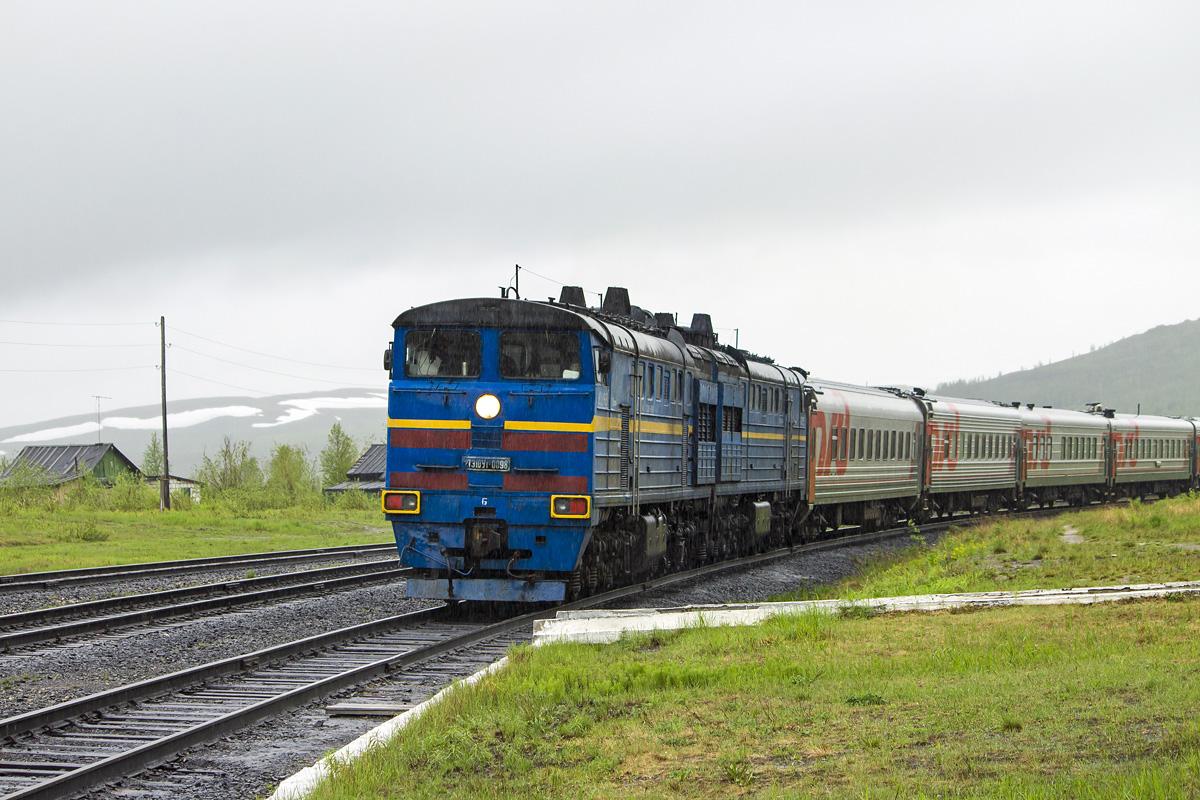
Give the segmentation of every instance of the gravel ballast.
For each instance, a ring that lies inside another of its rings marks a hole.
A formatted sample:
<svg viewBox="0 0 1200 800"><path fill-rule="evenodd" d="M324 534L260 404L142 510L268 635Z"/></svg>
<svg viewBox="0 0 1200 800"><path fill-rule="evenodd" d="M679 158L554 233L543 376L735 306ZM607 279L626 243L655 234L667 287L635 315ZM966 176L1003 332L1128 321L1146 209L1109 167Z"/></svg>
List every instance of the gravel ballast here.
<svg viewBox="0 0 1200 800"><path fill-rule="evenodd" d="M10 716L140 680L380 618L439 604L435 601L405 599L403 580L390 584L363 587L324 596L300 598L281 603L246 608L198 619L167 622L58 646L26 650L0 656L0 717Z"/></svg>
<svg viewBox="0 0 1200 800"><path fill-rule="evenodd" d="M248 577L262 577L315 569L381 560L389 557L389 551L379 551L359 556L340 556L297 563L266 564L235 568L216 566L212 569L175 575L167 574L130 579L124 578L107 581L74 585L66 584L50 589L6 591L0 586L0 614L6 614L116 597L244 579Z"/></svg>
<svg viewBox="0 0 1200 800"><path fill-rule="evenodd" d="M784 593L836 583L858 572L864 564L914 546L914 541L906 534L880 541L813 552L802 552L765 564L703 577L608 604L608 608L661 608L685 605L748 602L761 602ZM922 536L923 541L933 545L942 534L930 531Z"/></svg>

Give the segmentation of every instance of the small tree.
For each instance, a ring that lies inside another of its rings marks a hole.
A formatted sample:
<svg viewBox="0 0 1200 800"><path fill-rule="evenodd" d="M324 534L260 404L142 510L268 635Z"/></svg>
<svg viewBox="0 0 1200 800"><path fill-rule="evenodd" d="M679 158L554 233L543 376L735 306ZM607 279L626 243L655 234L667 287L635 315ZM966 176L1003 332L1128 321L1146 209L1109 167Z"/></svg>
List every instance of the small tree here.
<svg viewBox="0 0 1200 800"><path fill-rule="evenodd" d="M346 474L356 461L358 457L358 449L351 437L345 433L339 421L333 424L329 432L325 449L320 454L320 468L323 485L327 487L344 481Z"/></svg>
<svg viewBox="0 0 1200 800"><path fill-rule="evenodd" d="M11 465L6 464L4 468L10 472L5 478L4 485L9 488L16 489L36 488L50 486L52 482L51 474L40 466L24 460L14 461Z"/></svg>
<svg viewBox="0 0 1200 800"><path fill-rule="evenodd" d="M243 441L232 443L229 437L225 437L221 448L214 459L204 455L196 478L210 489L217 491L232 489L254 488L262 485L262 472L257 460L249 454L250 443Z"/></svg>
<svg viewBox="0 0 1200 800"><path fill-rule="evenodd" d="M312 492L317 489L317 479L312 465L304 448L290 445L275 445L268 468L267 488L285 493L290 497Z"/></svg>
<svg viewBox="0 0 1200 800"><path fill-rule="evenodd" d="M163 453L161 443L156 432L152 432L151 437L142 457L141 470L145 475L152 476L161 476L163 471Z"/></svg>

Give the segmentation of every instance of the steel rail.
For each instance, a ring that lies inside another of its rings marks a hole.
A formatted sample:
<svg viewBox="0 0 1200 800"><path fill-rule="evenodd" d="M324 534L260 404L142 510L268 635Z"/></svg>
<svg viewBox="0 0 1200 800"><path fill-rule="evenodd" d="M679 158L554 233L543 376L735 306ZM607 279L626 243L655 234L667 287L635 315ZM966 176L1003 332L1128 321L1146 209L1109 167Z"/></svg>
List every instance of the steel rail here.
<svg viewBox="0 0 1200 800"><path fill-rule="evenodd" d="M121 597L0 616L0 653L15 648L87 634L99 633L143 623L228 609L256 603L333 591L402 577L412 569L400 566L393 559L271 576ZM36 627L26 627L5 632L4 628L48 622L90 612L97 613L132 604L178 599L197 596L202 599L162 605ZM272 588L243 591L244 586L266 585ZM298 583L285 583L298 578L319 578Z"/></svg>
<svg viewBox="0 0 1200 800"><path fill-rule="evenodd" d="M425 621L446 613L446 605L392 616L323 633L256 651L215 661L97 693L0 720L0 740L70 720L74 717L102 710L130 701L151 697L216 678L223 677L273 661L283 660L303 653L314 652L355 638L368 636L419 621Z"/></svg>
<svg viewBox="0 0 1200 800"><path fill-rule="evenodd" d="M90 613L149 603L240 592L245 589L270 586L285 583L290 580L347 574L360 570L370 571L398 563L394 558L328 567L320 567L265 576L238 579L142 593L120 595L58 606L50 606L0 615L0 629L43 623Z"/></svg>
<svg viewBox="0 0 1200 800"><path fill-rule="evenodd" d="M51 588L116 579L128 579L168 574L180 574L222 568L237 568L254 565L291 563L341 557L352 557L396 550L393 543L374 544L266 552L181 560L82 568L31 573L19 573L0 575L0 592Z"/></svg>

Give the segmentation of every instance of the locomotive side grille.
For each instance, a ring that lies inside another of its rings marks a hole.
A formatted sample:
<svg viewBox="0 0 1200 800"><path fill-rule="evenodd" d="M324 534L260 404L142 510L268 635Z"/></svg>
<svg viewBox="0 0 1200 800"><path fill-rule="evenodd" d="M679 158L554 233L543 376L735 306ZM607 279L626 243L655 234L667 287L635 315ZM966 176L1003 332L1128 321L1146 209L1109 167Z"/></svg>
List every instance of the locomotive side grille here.
<svg viewBox="0 0 1200 800"><path fill-rule="evenodd" d="M696 436L698 441L703 442L711 442L716 441L715 428L716 406L711 404L701 403L698 408L698 413L696 419Z"/></svg>
<svg viewBox="0 0 1200 800"><path fill-rule="evenodd" d="M619 446L620 458L620 487L626 489L630 487L631 458L630 453L631 446L630 425L630 410L628 406L621 406L621 413L620 442Z"/></svg>
<svg viewBox="0 0 1200 800"><path fill-rule="evenodd" d="M502 445L502 441L503 429L498 427L491 427L473 426L471 430L471 447L476 448L499 449Z"/></svg>

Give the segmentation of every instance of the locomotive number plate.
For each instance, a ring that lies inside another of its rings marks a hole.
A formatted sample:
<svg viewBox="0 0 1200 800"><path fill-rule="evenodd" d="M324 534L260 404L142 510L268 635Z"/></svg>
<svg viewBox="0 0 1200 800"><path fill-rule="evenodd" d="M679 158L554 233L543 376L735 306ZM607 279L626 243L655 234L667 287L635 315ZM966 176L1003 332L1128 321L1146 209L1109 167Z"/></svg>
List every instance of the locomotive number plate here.
<svg viewBox="0 0 1200 800"><path fill-rule="evenodd" d="M477 456L464 456L463 463L464 468L470 470L491 471L506 472L511 470L511 459L507 457Z"/></svg>

